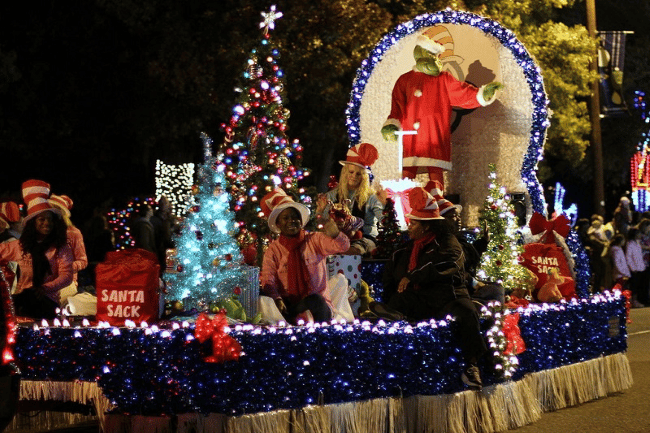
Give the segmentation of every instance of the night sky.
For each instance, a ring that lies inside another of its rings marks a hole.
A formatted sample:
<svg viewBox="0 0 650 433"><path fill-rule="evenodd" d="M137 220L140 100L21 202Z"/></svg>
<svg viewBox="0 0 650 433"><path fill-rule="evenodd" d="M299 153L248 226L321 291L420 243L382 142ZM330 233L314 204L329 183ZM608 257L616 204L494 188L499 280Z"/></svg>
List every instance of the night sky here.
<svg viewBox="0 0 650 433"><path fill-rule="evenodd" d="M249 46L237 36L255 32L260 9L254 3L248 12L248 24L231 24L241 13L215 27L201 21L209 18L201 1L182 2L183 6L155 15L145 4L105 0L99 1L3 2L0 8L0 148L4 165L0 173L0 198L21 201L20 186L25 179L38 178L51 183L53 193L70 195L75 202L73 221L80 223L91 215L95 207L121 207L130 197L154 194L154 160L161 159L168 163L201 162L202 154L199 132L205 130L220 141L219 124L227 120L233 101L233 84ZM632 0L627 2L598 1L598 23L601 30L633 30L637 41L647 34L648 6L644 0ZM608 193L614 196L624 191L626 175L622 174L616 185L607 187ZM208 45L208 39L213 63L204 66L197 52ZM238 3L224 0L210 7L224 10ZM305 165L313 161L310 154L313 150L305 144ZM569 187L567 199L584 195L584 191L572 192ZM301 113L292 110L299 129ZM346 148L339 141L336 152L344 154ZM320 172L320 181L327 178L326 173ZM209 75L197 69L209 68ZM295 135L301 137L301 130L294 130ZM164 5L162 0L151 4Z"/></svg>

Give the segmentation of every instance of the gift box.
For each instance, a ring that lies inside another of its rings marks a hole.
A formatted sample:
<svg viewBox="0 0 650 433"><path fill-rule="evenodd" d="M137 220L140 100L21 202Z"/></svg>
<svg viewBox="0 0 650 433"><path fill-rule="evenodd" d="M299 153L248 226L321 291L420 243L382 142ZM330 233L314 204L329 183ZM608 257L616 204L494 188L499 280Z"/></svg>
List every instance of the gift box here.
<svg viewBox="0 0 650 433"><path fill-rule="evenodd" d="M238 296L239 300L244 308L247 318L253 318L257 313L260 286L259 279L259 268L254 266L243 265L239 274L233 284L241 289L241 292Z"/></svg>
<svg viewBox="0 0 650 433"><path fill-rule="evenodd" d="M338 274L343 274L346 278L348 282L348 299L352 307L353 311L357 311L359 301L358 296L361 289L361 263L362 257L359 255L333 255L327 257L328 280L329 279Z"/></svg>
<svg viewBox="0 0 650 433"><path fill-rule="evenodd" d="M105 260L96 266L97 316L97 321L105 321L114 326L123 326L126 320L130 320L138 324L142 322L149 322L157 320L160 314L159 273L160 268L155 254L145 250L136 248L115 251L107 253Z"/></svg>

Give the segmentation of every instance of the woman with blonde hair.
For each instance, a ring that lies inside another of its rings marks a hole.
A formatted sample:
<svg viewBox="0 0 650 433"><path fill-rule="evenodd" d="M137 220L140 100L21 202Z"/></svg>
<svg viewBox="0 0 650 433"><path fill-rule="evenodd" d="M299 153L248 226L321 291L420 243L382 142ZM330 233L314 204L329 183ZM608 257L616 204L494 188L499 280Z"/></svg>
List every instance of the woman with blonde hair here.
<svg viewBox="0 0 650 433"><path fill-rule="evenodd" d="M384 206L386 200L384 194L374 192L370 183L370 167L378 158L378 151L372 144L362 143L347 150L346 161L338 161L342 166L338 186L325 194L320 194L317 200L316 214L320 216L325 214L331 203L345 204L352 215L363 220L362 235L361 239L353 239L350 248L345 254L360 255L369 255L375 248L375 239L378 234L377 222L381 220Z"/></svg>

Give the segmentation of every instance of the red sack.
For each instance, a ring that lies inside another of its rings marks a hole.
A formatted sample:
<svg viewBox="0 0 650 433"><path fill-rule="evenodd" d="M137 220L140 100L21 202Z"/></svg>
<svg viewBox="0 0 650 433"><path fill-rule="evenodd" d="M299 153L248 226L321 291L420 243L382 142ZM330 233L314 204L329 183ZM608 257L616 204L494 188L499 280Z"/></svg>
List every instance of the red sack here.
<svg viewBox="0 0 650 433"><path fill-rule="evenodd" d="M96 266L97 314L97 321L106 321L115 326L122 326L126 320L131 320L137 323L154 321L159 318L159 265L155 254L145 250L137 248L108 252L104 261Z"/></svg>
<svg viewBox="0 0 650 433"><path fill-rule="evenodd" d="M540 243L525 244L522 264L533 272L539 278L532 295L536 298L537 292L548 280L548 272L549 268L557 268L559 276L565 277L565 282L557 285L564 299L568 300L577 297L575 290L575 282L572 277L570 269L563 252L562 248L554 244Z"/></svg>

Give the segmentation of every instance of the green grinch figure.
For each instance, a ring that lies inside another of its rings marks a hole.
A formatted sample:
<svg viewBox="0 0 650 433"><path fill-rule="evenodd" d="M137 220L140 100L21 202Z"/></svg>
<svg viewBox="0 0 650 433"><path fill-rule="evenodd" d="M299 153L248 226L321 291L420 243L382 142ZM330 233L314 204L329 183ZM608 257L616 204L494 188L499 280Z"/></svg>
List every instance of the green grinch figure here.
<svg viewBox="0 0 650 433"><path fill-rule="evenodd" d="M392 92L391 111L381 130L384 140L395 142L400 134L402 141L402 177L414 179L419 172L428 172L430 180L438 181L444 186L444 170L451 170L451 121L453 107L471 109L489 105L495 100L497 91L504 87L500 82L492 82L478 88L469 83L460 81L444 70L440 56L447 50L445 43L451 36L446 26L436 25L425 30L417 39L413 54L416 62L414 69L400 76L396 82Z"/></svg>

